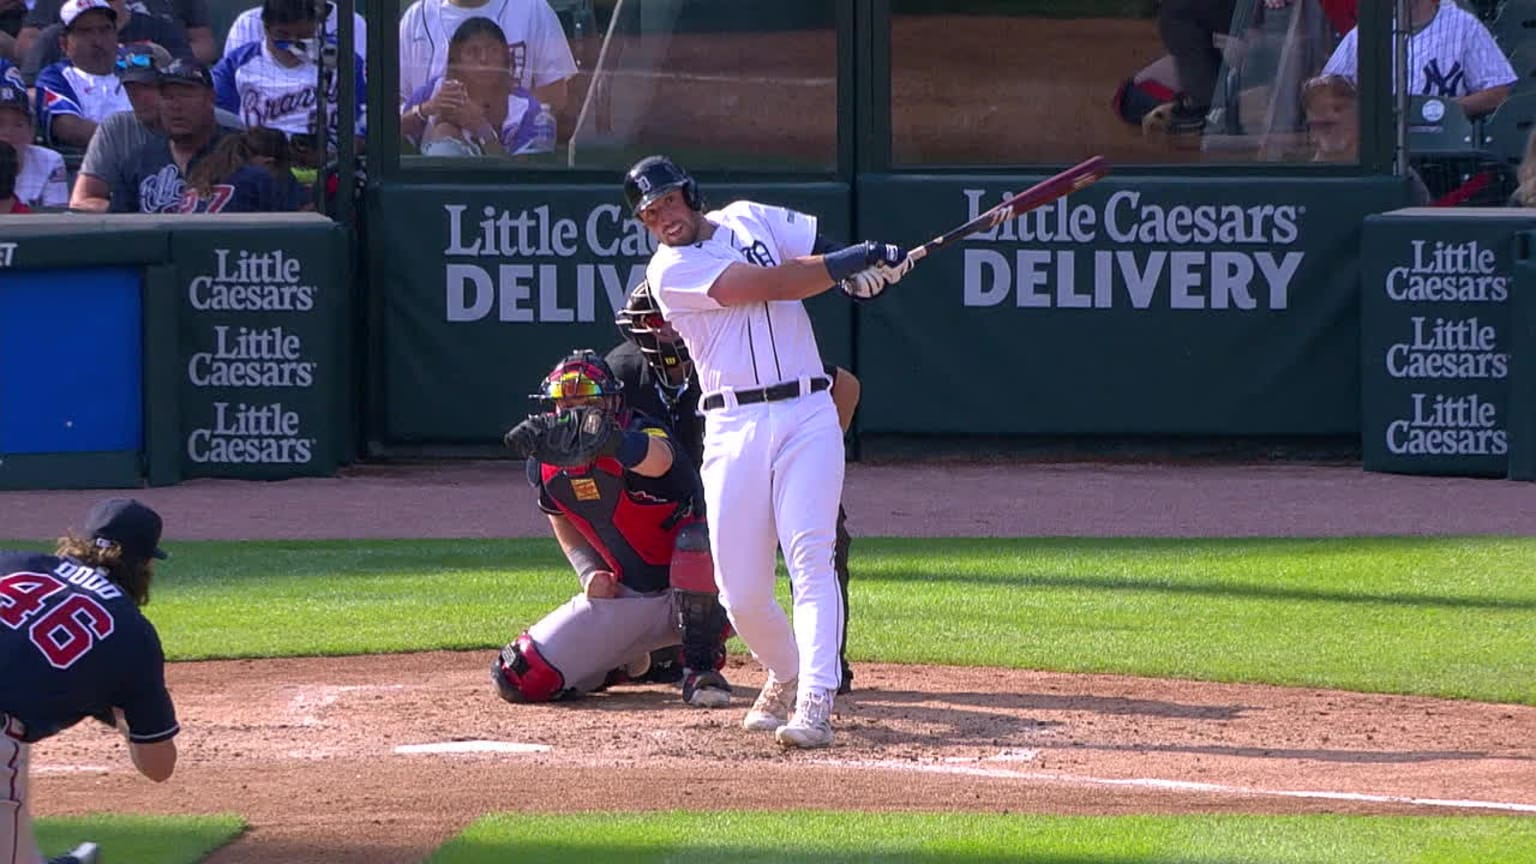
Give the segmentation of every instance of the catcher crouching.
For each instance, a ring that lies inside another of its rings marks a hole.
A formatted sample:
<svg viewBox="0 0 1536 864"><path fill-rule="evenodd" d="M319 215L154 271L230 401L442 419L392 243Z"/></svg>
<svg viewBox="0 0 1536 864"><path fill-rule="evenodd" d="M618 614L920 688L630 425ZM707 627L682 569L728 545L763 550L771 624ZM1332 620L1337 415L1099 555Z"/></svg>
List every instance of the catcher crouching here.
<svg viewBox="0 0 1536 864"><path fill-rule="evenodd" d="M697 505L703 498L697 473L661 422L628 409L620 383L601 356L583 349L566 356L547 376L535 397L553 409L531 416L507 432L503 442L518 457L526 459L527 476L564 552L579 577L582 590L504 647L492 663L492 677L499 694L509 702L545 702L572 698L621 683L647 679L652 651L682 647L682 700L697 707L716 708L730 704L731 688L721 674L730 627L717 595L706 530Z"/></svg>

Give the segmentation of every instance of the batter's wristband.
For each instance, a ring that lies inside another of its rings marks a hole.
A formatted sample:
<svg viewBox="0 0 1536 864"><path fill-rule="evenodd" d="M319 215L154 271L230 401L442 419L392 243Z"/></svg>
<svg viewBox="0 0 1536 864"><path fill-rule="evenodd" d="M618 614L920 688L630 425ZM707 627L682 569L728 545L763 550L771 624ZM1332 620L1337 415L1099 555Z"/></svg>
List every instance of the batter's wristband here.
<svg viewBox="0 0 1536 864"><path fill-rule="evenodd" d="M625 469L633 468L644 461L648 453L651 436L641 431L630 430L624 432L614 457Z"/></svg>
<svg viewBox="0 0 1536 864"><path fill-rule="evenodd" d="M584 588L592 572L608 569L606 563L594 549L585 546L572 548L567 551L567 558L578 574L581 583Z"/></svg>
<svg viewBox="0 0 1536 864"><path fill-rule="evenodd" d="M867 240L825 255L822 260L833 282L839 282L870 266L870 244Z"/></svg>

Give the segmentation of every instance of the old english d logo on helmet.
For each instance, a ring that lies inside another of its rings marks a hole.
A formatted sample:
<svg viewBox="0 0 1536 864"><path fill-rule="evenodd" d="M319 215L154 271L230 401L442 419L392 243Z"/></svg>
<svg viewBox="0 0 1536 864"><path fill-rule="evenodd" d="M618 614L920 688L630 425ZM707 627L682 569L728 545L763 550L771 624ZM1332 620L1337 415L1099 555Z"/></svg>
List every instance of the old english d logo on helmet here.
<svg viewBox="0 0 1536 864"><path fill-rule="evenodd" d="M685 202L692 209L701 210L703 205L702 198L692 177L668 157L658 155L644 158L629 169L624 180L624 194L632 212L636 214L674 189L682 190Z"/></svg>

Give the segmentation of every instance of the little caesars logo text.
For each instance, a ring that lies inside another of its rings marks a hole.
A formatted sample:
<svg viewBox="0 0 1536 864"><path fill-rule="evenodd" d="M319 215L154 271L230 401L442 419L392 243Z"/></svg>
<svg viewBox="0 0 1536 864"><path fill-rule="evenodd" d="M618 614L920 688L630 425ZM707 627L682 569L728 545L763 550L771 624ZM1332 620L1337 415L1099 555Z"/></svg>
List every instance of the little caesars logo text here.
<svg viewBox="0 0 1536 864"><path fill-rule="evenodd" d="M216 249L213 273L192 278L187 288L189 305L215 321L206 333L211 345L190 355L185 372L192 387L259 391L241 401L212 401L212 418L190 432L185 445L188 458L195 463L238 464L303 464L311 461L316 440L300 436L300 414L277 401L261 405L259 400L277 395L259 392L305 390L315 385L319 363L305 358L303 340L293 325L268 325L273 313L294 313L301 316L314 310L317 287L305 284L300 260L283 251L258 252ZM245 315L261 320L256 325L237 321Z"/></svg>
<svg viewBox="0 0 1536 864"><path fill-rule="evenodd" d="M1090 205L1073 205L1068 197L966 238L972 242L1027 244L1009 257L1002 252L973 245L964 250L964 305L996 306L1012 298L1015 307L1105 309L1128 305L1132 308L1274 310L1287 309L1290 287L1306 253L1281 250L1297 242L1303 208L1292 205L1165 205L1143 201L1143 193L1124 189L1109 196L1101 212ZM1070 249L1041 249L1039 245L1088 244L1108 241L1126 248L1093 250L1091 257ZM984 190L964 189L969 219L984 211Z"/></svg>
<svg viewBox="0 0 1536 864"><path fill-rule="evenodd" d="M605 321L624 305L628 289L643 279L644 264L572 263L563 260L581 255L601 259L649 258L656 245L642 226L617 205L601 205L592 209L582 221L554 217L548 205L516 212L485 206L476 217L466 205L445 205L449 239L445 250L445 319L450 322L492 320L520 323L551 322L592 322L600 319L596 299L600 292L607 304L600 317Z"/></svg>

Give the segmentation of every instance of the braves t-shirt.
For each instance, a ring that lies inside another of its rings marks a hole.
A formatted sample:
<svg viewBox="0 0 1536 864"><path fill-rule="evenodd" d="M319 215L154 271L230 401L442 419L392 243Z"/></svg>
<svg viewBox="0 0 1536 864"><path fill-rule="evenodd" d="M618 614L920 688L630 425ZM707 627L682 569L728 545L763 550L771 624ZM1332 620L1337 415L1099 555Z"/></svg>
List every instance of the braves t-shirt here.
<svg viewBox="0 0 1536 864"><path fill-rule="evenodd" d="M127 174L122 206L129 212L162 213L286 212L296 209L299 203L296 183L280 184L267 170L253 166L242 167L204 193L187 186L182 172L172 157L168 140L158 138L142 145L131 161ZM210 152L222 138L232 133L221 128L203 149L188 164L188 171ZM114 210L118 205L118 196L113 194Z"/></svg>

